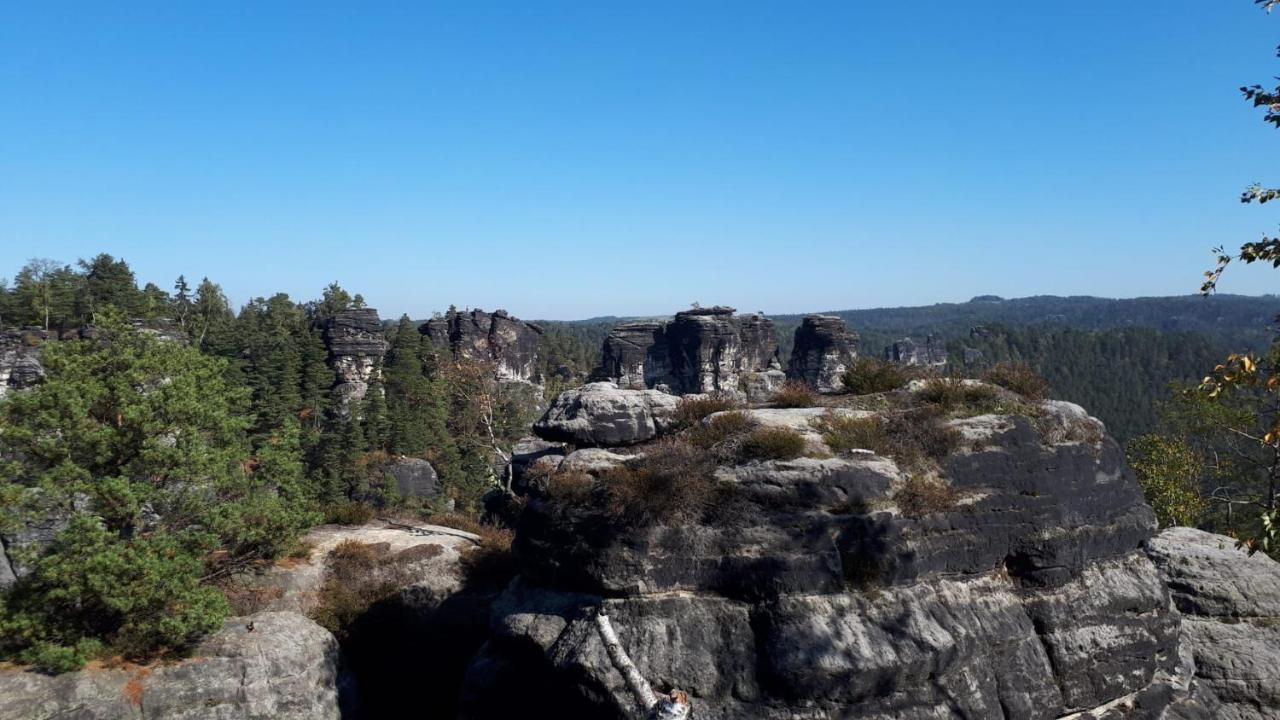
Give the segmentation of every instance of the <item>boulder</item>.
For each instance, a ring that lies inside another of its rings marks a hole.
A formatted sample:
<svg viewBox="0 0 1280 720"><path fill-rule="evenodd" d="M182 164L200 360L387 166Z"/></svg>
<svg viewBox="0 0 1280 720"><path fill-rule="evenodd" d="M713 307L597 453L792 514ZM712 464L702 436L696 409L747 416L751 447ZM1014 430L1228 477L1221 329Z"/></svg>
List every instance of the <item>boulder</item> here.
<svg viewBox="0 0 1280 720"><path fill-rule="evenodd" d="M1249 555L1230 538L1190 528L1175 527L1164 530L1147 545L1147 552L1160 570L1177 608L1185 615L1182 622L1184 638L1194 655L1197 678L1211 689L1222 703L1218 717L1234 720L1274 720L1280 717L1280 681L1275 670L1280 666L1280 564L1262 554Z"/></svg>
<svg viewBox="0 0 1280 720"><path fill-rule="evenodd" d="M4 720L48 720L73 717L85 720L190 720L209 718L244 720L318 720L339 718L337 685L338 643L330 633L302 615L292 612L263 612L227 619L222 629L202 642L189 660L146 667L92 668L52 677L13 669L0 670L0 717Z"/></svg>
<svg viewBox="0 0 1280 720"><path fill-rule="evenodd" d="M398 493L403 497L410 498L429 499L438 496L440 489L440 485L438 475L433 466L426 459L402 457L394 460L386 466L385 472L395 480Z"/></svg>
<svg viewBox="0 0 1280 720"><path fill-rule="evenodd" d="M434 318L421 325L419 330L433 345L455 357L494 363L498 380L517 381L538 385L543 383L538 364L538 356L543 330L535 324L520 320L499 309L490 314L476 308L467 312L452 311L447 315Z"/></svg>
<svg viewBox="0 0 1280 720"><path fill-rule="evenodd" d="M811 315L804 318L795 332L793 348L787 372L789 377L805 382L821 393L838 392L844 390L843 375L857 358L857 334L849 330L842 319L835 316Z"/></svg>
<svg viewBox="0 0 1280 720"><path fill-rule="evenodd" d="M585 446L609 447L635 444L652 439L667 429L667 423L678 402L678 398L655 390L639 390L623 389L611 382L595 382L560 394L533 427L535 434L546 440Z"/></svg>

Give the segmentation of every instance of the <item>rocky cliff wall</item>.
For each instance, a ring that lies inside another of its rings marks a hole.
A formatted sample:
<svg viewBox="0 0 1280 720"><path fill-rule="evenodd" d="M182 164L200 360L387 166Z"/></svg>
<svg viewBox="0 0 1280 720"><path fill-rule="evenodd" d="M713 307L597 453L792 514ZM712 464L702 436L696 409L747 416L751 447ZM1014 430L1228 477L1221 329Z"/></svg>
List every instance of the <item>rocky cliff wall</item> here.
<svg viewBox="0 0 1280 720"><path fill-rule="evenodd" d="M504 309L489 313L478 309L467 312L457 312L427 321L419 329L435 346L458 357L495 363L498 379L506 381L519 381L537 385L544 384L537 361L543 330L535 324L523 321L510 315Z"/></svg>
<svg viewBox="0 0 1280 720"><path fill-rule="evenodd" d="M324 340L329 352L329 362L337 377L336 384L333 390L341 406L345 408L364 400L370 385L380 372L382 360L388 349L388 344L384 337L382 325L375 308L360 308L337 312L326 321L324 327Z"/></svg>

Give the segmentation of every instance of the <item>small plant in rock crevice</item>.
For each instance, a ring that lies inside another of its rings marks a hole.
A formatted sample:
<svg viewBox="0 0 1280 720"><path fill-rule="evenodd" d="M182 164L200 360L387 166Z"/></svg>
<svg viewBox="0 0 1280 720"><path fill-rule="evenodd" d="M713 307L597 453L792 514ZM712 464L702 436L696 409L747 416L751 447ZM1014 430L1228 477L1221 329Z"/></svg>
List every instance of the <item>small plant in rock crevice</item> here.
<svg viewBox="0 0 1280 720"><path fill-rule="evenodd" d="M912 475L892 494L892 500L906 517L917 518L954 509L963 494L943 480L921 475Z"/></svg>

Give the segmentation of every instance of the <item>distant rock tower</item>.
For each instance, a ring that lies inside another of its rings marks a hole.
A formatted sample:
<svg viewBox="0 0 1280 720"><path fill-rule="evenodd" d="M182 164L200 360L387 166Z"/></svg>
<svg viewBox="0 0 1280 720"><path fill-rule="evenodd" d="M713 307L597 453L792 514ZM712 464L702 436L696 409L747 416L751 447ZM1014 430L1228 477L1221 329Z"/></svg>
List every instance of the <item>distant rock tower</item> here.
<svg viewBox="0 0 1280 720"><path fill-rule="evenodd" d="M543 384L538 361L543 329L535 324L523 321L500 309L490 313L477 309L464 312L453 311L449 314L431 319L418 328L436 347L449 352L455 357L494 363L499 380L523 382L539 386Z"/></svg>
<svg viewBox="0 0 1280 720"><path fill-rule="evenodd" d="M837 316L811 315L804 318L794 334L794 343L787 371L787 377L805 382L822 394L843 391L843 374L851 367L858 356L858 335L848 329L844 321Z"/></svg>
<svg viewBox="0 0 1280 720"><path fill-rule="evenodd" d="M324 323L324 340L329 352L329 364L337 375L337 382L333 390L338 399L339 406L345 410L364 399L371 383L376 379L381 370L382 360L388 349L388 344L383 335L382 323L375 308L359 308L337 312Z"/></svg>

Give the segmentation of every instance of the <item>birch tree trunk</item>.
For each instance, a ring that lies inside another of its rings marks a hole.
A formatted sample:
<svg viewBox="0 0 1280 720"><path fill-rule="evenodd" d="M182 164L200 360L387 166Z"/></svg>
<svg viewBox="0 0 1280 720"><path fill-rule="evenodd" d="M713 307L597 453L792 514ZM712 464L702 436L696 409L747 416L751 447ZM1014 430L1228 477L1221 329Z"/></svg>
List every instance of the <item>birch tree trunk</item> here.
<svg viewBox="0 0 1280 720"><path fill-rule="evenodd" d="M686 693L673 689L667 696L658 697L631 660L619 640L606 613L602 607L597 613L595 619L597 630L612 664L622 675L637 704L647 720L684 720L691 717L691 706Z"/></svg>

